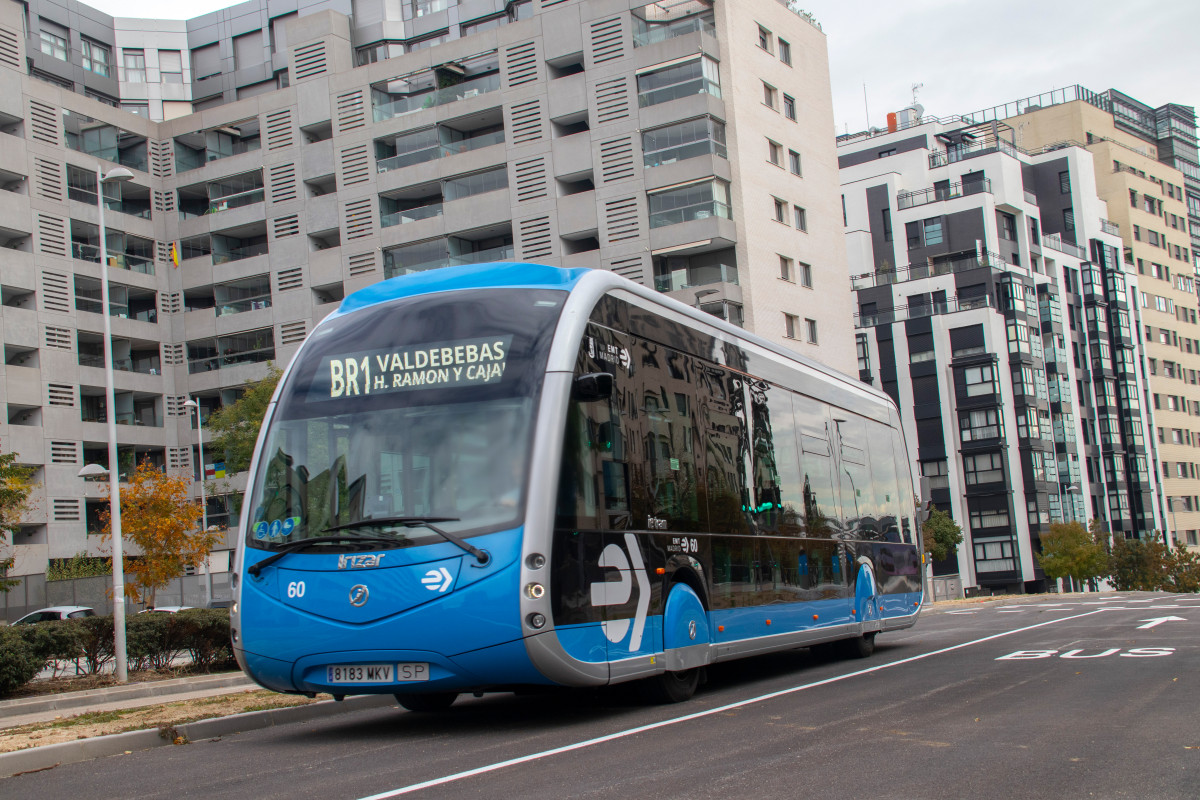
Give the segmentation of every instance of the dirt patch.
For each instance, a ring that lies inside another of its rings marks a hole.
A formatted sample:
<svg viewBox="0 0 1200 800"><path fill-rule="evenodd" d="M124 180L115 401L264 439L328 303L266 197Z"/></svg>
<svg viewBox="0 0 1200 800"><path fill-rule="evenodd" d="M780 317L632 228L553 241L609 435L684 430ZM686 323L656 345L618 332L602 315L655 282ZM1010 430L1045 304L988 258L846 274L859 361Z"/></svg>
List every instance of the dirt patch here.
<svg viewBox="0 0 1200 800"><path fill-rule="evenodd" d="M310 704L329 697L319 695L314 699L301 696L279 694L265 690L247 690L238 693L121 710L86 712L75 715L66 714L53 720L0 730L0 753L129 731L158 728L168 738L175 738L173 727L190 722L248 712Z"/></svg>

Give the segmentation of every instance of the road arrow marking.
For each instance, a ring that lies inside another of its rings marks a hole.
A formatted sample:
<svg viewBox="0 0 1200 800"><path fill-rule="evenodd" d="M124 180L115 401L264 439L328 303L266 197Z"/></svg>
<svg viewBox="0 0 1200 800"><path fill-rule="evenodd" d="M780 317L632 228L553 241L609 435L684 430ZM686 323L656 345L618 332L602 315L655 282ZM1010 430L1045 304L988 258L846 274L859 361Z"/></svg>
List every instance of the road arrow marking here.
<svg viewBox="0 0 1200 800"><path fill-rule="evenodd" d="M420 581L431 591L442 593L446 591L451 585L453 578L449 571L444 567L438 569L428 571Z"/></svg>
<svg viewBox="0 0 1200 800"><path fill-rule="evenodd" d="M1140 620L1142 621L1148 623L1137 627L1137 629L1150 629L1168 621L1186 621L1186 619L1174 616L1166 616L1168 617L1163 617L1146 620Z"/></svg>

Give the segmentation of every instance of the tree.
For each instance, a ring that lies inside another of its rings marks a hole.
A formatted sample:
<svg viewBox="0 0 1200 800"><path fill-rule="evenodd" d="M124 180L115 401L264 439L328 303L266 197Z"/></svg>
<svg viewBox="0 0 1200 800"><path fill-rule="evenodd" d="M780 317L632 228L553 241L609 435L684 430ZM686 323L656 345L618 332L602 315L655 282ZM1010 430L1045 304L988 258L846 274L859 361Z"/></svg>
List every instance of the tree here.
<svg viewBox="0 0 1200 800"><path fill-rule="evenodd" d="M1137 590L1154 591L1168 587L1171 555L1167 547L1158 538L1141 540L1116 537L1113 542L1109 568L1114 587L1121 591Z"/></svg>
<svg viewBox="0 0 1200 800"><path fill-rule="evenodd" d="M1108 553L1102 544L1097 541L1093 533L1078 522L1050 524L1049 531L1041 535L1041 551L1036 557L1046 576L1052 579L1069 578L1078 587L1084 582L1106 575L1108 569Z"/></svg>
<svg viewBox="0 0 1200 800"><path fill-rule="evenodd" d="M161 471L147 459L142 461L121 489L122 538L141 551L141 556L125 559L124 570L131 580L125 586L125 595L153 604L156 591L173 579L184 574L186 568L200 565L220 540L220 532L197 530L202 510L190 496L191 479L181 475L169 475ZM107 504L100 514L103 536L107 545L111 536L110 512Z"/></svg>
<svg viewBox="0 0 1200 800"><path fill-rule="evenodd" d="M956 552L963 539L961 528L948 513L935 508L931 512L928 518L922 526L923 538L925 548L932 556L935 561L944 560Z"/></svg>
<svg viewBox="0 0 1200 800"><path fill-rule="evenodd" d="M1176 541L1175 546L1170 554L1169 565L1169 581L1166 587L1169 591L1179 592L1196 593L1200 592L1200 554L1189 551L1182 541Z"/></svg>
<svg viewBox="0 0 1200 800"><path fill-rule="evenodd" d="M7 577L15 562L15 556L6 553L10 537L19 531L22 517L31 509L30 495L33 488L32 477L34 470L17 463L17 453L0 453L0 592L7 592L19 582Z"/></svg>
<svg viewBox="0 0 1200 800"><path fill-rule="evenodd" d="M220 408L208 418L206 425L212 438L206 450L213 459L223 454L227 474L241 472L248 468L266 410L283 371L272 363L268 363L268 373L262 379L248 384L243 395L233 404Z"/></svg>

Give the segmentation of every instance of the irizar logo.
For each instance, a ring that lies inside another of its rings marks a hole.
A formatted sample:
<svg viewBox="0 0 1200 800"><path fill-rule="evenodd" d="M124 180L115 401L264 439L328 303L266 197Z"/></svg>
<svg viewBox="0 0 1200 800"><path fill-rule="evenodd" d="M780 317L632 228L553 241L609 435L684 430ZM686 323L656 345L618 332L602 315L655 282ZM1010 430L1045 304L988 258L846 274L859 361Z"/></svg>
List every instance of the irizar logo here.
<svg viewBox="0 0 1200 800"><path fill-rule="evenodd" d="M352 569L374 567L379 566L386 554L372 554L368 555L339 555L338 565L338 569Z"/></svg>
<svg viewBox="0 0 1200 800"><path fill-rule="evenodd" d="M650 594L649 582L638 543L634 534L625 533L625 549L616 544L608 544L602 552L598 563L601 568L617 570L618 581L605 580L592 583L590 587L591 605L598 607L623 605L629 601L634 579L638 586L638 600L634 619L610 619L602 621L602 628L607 639L613 643L620 643L629 631L632 622L632 634L629 645L630 652L635 652L640 648L649 606Z"/></svg>

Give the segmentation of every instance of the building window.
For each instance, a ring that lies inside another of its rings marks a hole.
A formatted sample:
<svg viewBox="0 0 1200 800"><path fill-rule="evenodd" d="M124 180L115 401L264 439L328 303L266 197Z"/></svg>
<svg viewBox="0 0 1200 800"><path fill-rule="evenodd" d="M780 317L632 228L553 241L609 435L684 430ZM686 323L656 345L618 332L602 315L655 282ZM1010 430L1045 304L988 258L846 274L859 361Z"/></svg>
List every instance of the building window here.
<svg viewBox="0 0 1200 800"><path fill-rule="evenodd" d="M789 95L785 94L783 96L783 111L786 118L793 121L796 121L796 102L794 98Z"/></svg>
<svg viewBox="0 0 1200 800"><path fill-rule="evenodd" d="M781 39L778 41L779 49L779 57L782 62L790 66L792 62L791 60L790 43Z"/></svg>
<svg viewBox="0 0 1200 800"><path fill-rule="evenodd" d="M1069 171L1061 171L1059 174L1060 194L1070 194L1071 190L1070 174Z"/></svg>
<svg viewBox="0 0 1200 800"><path fill-rule="evenodd" d="M802 286L808 288L812 288L813 284L812 279L812 269L811 265L803 262L799 262L798 267L799 281Z"/></svg>
<svg viewBox="0 0 1200 800"><path fill-rule="evenodd" d="M937 245L943 243L943 235L942 222L940 217L923 220L921 224L922 228L924 246L927 247Z"/></svg>
<svg viewBox="0 0 1200 800"><path fill-rule="evenodd" d="M727 159L727 153L724 123L705 117L647 131L642 134L642 143L644 166L649 168L706 155L716 155Z"/></svg>
<svg viewBox="0 0 1200 800"><path fill-rule="evenodd" d="M773 198L774 206L774 220L781 223L786 223L786 217L787 203L779 198Z"/></svg>
<svg viewBox="0 0 1200 800"><path fill-rule="evenodd" d="M1063 213L1064 230L1073 232L1075 229L1075 220L1073 210L1072 208L1064 208Z"/></svg>
<svg viewBox="0 0 1200 800"><path fill-rule="evenodd" d="M789 149L789 168L792 173L798 176L802 176L802 172L801 157L799 153Z"/></svg>
<svg viewBox="0 0 1200 800"><path fill-rule="evenodd" d="M964 456L964 467L965 481L967 485L990 483L998 483L1004 481L1003 458L1001 453L989 453L970 456Z"/></svg>
<svg viewBox="0 0 1200 800"><path fill-rule="evenodd" d="M799 326L799 318L795 315L784 313L785 323L785 338L792 339L798 338L797 337Z"/></svg>
<svg viewBox="0 0 1200 800"><path fill-rule="evenodd" d="M60 60L68 61L68 55L67 42L66 38L49 31L44 30L40 31L41 47L41 52L51 56Z"/></svg>
<svg viewBox="0 0 1200 800"><path fill-rule="evenodd" d="M999 212L1000 231L999 232L1000 238L1012 241L1016 241L1016 224L1015 217L1011 214L1003 212Z"/></svg>
<svg viewBox="0 0 1200 800"><path fill-rule="evenodd" d="M776 109L777 95L777 89L763 81L763 104L773 109Z"/></svg>
<svg viewBox="0 0 1200 800"><path fill-rule="evenodd" d="M793 275L793 259L780 255L779 254L780 272L780 279L790 282L794 280Z"/></svg>
<svg viewBox="0 0 1200 800"><path fill-rule="evenodd" d="M815 320L806 318L805 322L807 342L814 345L818 344L817 322Z"/></svg>
<svg viewBox="0 0 1200 800"><path fill-rule="evenodd" d="M129 113L149 119L149 112L148 103L144 102L121 102L120 107Z"/></svg>
<svg viewBox="0 0 1200 800"><path fill-rule="evenodd" d="M771 32L759 25L758 30L758 46L763 49L769 52L771 51L771 44L772 36Z"/></svg>
<svg viewBox="0 0 1200 800"><path fill-rule="evenodd" d="M731 218L728 183L720 180L708 180L655 193L649 195L650 228L654 228L713 217Z"/></svg>
<svg viewBox="0 0 1200 800"><path fill-rule="evenodd" d="M125 49L123 52L124 74L124 81L131 83L146 83L145 59L144 50L137 50Z"/></svg>
<svg viewBox="0 0 1200 800"><path fill-rule="evenodd" d="M890 208L884 208L881 210L882 224L882 233L884 242L891 242L893 237L892 224L890 213Z"/></svg>
<svg viewBox="0 0 1200 800"><path fill-rule="evenodd" d="M782 146L779 144L768 139L768 159L770 163L777 166L781 166Z"/></svg>
<svg viewBox="0 0 1200 800"><path fill-rule="evenodd" d="M110 51L105 47L97 43L84 39L80 41L82 46L82 65L84 69L103 76L109 76Z"/></svg>
<svg viewBox="0 0 1200 800"><path fill-rule="evenodd" d="M183 84L182 60L180 51L174 50L162 50L158 51L161 84Z"/></svg>
<svg viewBox="0 0 1200 800"><path fill-rule="evenodd" d="M990 395L995 393L995 385L992 365L983 365L985 366L967 368L963 370L964 384L967 397L974 397L982 395Z"/></svg>
<svg viewBox="0 0 1200 800"><path fill-rule="evenodd" d="M796 229L807 233L807 221L806 210L798 206L793 207L794 217L794 225Z"/></svg>
<svg viewBox="0 0 1200 800"><path fill-rule="evenodd" d="M871 366L869 348L866 334L856 334L856 345L857 363L860 374L869 374Z"/></svg>
<svg viewBox="0 0 1200 800"><path fill-rule="evenodd" d="M961 441L968 442L1000 438L1000 432L998 411L994 409L980 409L961 414L959 420Z"/></svg>
<svg viewBox="0 0 1200 800"><path fill-rule="evenodd" d="M717 61L705 56L682 63L674 64L637 75L638 101L640 107L647 107L668 102L683 97L707 93L719 98L721 94Z"/></svg>

